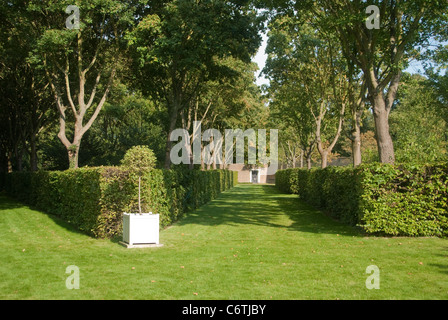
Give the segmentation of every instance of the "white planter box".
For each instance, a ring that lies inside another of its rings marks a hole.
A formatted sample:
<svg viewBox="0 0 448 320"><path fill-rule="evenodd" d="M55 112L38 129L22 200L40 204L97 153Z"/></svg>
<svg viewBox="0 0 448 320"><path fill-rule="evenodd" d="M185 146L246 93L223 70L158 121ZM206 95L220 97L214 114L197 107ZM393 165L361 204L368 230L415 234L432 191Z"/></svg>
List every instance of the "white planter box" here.
<svg viewBox="0 0 448 320"><path fill-rule="evenodd" d="M140 244L159 244L159 214L146 213L142 214L128 213L123 213L123 241L129 245Z"/></svg>

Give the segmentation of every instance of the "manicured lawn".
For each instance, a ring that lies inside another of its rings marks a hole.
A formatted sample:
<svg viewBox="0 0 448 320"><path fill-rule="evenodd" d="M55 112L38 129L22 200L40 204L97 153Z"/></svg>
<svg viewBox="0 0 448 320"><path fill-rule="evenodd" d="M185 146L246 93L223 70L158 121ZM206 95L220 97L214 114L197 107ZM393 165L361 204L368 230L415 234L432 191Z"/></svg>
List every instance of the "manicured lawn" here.
<svg viewBox="0 0 448 320"><path fill-rule="evenodd" d="M435 238L395 238L365 237L354 229L340 224L298 200L296 196L282 194L272 185L243 185L222 194L219 198L189 215L183 220L161 232L160 239L164 246L160 248L126 249L115 241L94 239L77 232L66 223L4 197L0 197L0 299L314 299L448 299L448 240ZM380 290L366 290L366 267L374 264L380 268ZM74 264L80 269L80 290L66 289L66 267Z"/></svg>

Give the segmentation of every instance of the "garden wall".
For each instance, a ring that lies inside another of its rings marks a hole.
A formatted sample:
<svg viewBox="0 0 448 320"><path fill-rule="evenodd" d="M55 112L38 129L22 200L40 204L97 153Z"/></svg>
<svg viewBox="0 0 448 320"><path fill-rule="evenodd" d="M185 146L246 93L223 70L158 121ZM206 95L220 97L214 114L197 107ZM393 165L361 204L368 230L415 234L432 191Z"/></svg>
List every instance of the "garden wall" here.
<svg viewBox="0 0 448 320"><path fill-rule="evenodd" d="M360 226L366 233L373 234L401 236L433 236L446 237L448 233L448 163L432 165L395 165L379 164L363 165L356 168L344 168L330 167L323 169L306 170L302 169L290 169L278 171L276 175L276 186L284 192L298 194L300 198L346 224Z"/></svg>
<svg viewBox="0 0 448 320"><path fill-rule="evenodd" d="M4 175L0 178L3 188L7 194L42 211L60 217L82 231L99 238L111 238L122 234L122 212L138 212L138 178L122 168L118 167L97 167L60 171L16 172ZM178 220L187 211L198 207L217 197L220 193L236 185L238 180L237 172L222 170L201 171L197 170L163 170L155 169L144 174L142 178L142 212L160 213L160 222L161 228L167 226Z"/></svg>

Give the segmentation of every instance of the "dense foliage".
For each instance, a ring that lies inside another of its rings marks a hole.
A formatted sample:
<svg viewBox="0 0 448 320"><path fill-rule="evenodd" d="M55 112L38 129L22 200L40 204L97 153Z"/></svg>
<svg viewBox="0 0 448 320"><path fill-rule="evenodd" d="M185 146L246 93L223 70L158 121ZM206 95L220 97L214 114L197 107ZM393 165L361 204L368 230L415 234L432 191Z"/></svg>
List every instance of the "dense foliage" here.
<svg viewBox="0 0 448 320"><path fill-rule="evenodd" d="M210 128L233 120L241 127L245 114L261 105L261 94L254 82L255 65L250 62L260 44L262 21L251 1L127 0L33 1L12 0L0 3L0 104L2 109L0 119L5 125L0 130L0 172L50 170L59 170L80 166L118 165L126 150L135 145L147 145L154 151L159 163L169 167L170 132L175 128L185 128L192 134L192 120L199 120ZM70 4L79 7L79 29L68 28L65 22L71 19L66 10Z"/></svg>
<svg viewBox="0 0 448 320"><path fill-rule="evenodd" d="M298 194L300 198L317 207L322 209L331 216L347 224L360 226L366 233L399 236L441 236L446 237L448 233L448 163L433 165L393 165L377 164L365 165L355 168L340 168L330 167L323 169L304 170L300 169L290 169L278 171L276 175L276 185L285 192Z"/></svg>
<svg viewBox="0 0 448 320"><path fill-rule="evenodd" d="M96 167L88 168L72 169L64 171L15 172L1 176L1 180L3 189L10 195L47 213L57 216L70 223L82 231L99 238L110 238L120 235L122 231L122 212L136 212L138 205L138 182L133 178L129 171L121 167ZM211 170L207 171L189 170L167 170L155 169L143 173L142 180L142 205L144 212L151 212L160 214L160 221L161 227L165 227L176 221L189 210L196 208L214 198L222 192L234 186L237 182L237 172L225 170Z"/></svg>

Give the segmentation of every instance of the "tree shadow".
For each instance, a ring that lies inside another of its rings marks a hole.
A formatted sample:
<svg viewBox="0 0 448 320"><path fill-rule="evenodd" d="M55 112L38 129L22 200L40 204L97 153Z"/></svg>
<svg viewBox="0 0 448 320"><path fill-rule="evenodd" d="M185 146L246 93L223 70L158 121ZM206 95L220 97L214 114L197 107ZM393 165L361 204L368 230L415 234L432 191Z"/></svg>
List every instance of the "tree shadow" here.
<svg viewBox="0 0 448 320"><path fill-rule="evenodd" d="M361 235L360 230L354 227L342 223L327 215L323 212L308 204L302 200L296 195L285 194L280 191L274 186L263 186L266 188L266 192L271 194L272 199L276 200L283 213L287 214L293 222L290 226L291 229L303 232L314 233L337 234L351 236L357 236Z"/></svg>
<svg viewBox="0 0 448 320"><path fill-rule="evenodd" d="M271 221L273 217L280 214L273 206L269 205L265 199L262 199L264 192L260 189L256 189L248 188L248 185L241 185L219 195L219 197L193 211L188 213L187 217L178 222L179 225L189 224L214 225L235 225L248 224L268 226L280 226Z"/></svg>
<svg viewBox="0 0 448 320"><path fill-rule="evenodd" d="M1 194L0 192L0 210L4 210L21 208L26 206L14 200L2 192Z"/></svg>
<svg viewBox="0 0 448 320"><path fill-rule="evenodd" d="M64 229L69 232L87 236L92 236L85 231L80 230L73 225L54 214L45 211L32 205L30 205L21 202L4 194L0 194L0 210L22 209L26 209L35 211L39 211L47 216L56 224Z"/></svg>
<svg viewBox="0 0 448 320"><path fill-rule="evenodd" d="M219 225L251 225L284 228L291 230L310 233L321 233L347 235L360 235L359 231L352 227L343 224L334 220L318 210L300 200L298 196L281 193L274 185L253 184L240 184L234 188L221 194L218 198L192 212L185 218L178 222L178 225L195 224L214 226ZM286 214L293 223L287 225L276 222L278 218Z"/></svg>
<svg viewBox="0 0 448 320"><path fill-rule="evenodd" d="M440 269L439 271L444 274L448 274L448 265L438 264L432 263L428 264L433 267L436 267Z"/></svg>
<svg viewBox="0 0 448 320"><path fill-rule="evenodd" d="M430 266L439 268L441 273L448 274L448 262L447 264L435 263L429 263ZM444 247L441 253L437 254L437 256L445 258L445 259L448 258L448 247Z"/></svg>

